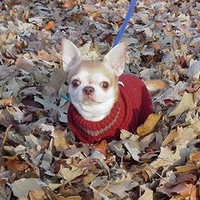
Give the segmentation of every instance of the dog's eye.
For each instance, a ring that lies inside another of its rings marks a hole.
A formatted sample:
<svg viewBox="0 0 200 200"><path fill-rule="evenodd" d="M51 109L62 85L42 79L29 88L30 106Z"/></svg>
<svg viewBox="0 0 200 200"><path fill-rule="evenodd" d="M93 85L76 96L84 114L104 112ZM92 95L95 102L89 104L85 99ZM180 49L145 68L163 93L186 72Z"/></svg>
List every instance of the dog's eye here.
<svg viewBox="0 0 200 200"><path fill-rule="evenodd" d="M105 81L104 80L101 84L101 86L103 89L107 89L109 87L109 83Z"/></svg>
<svg viewBox="0 0 200 200"><path fill-rule="evenodd" d="M81 84L79 80L76 79L72 81L72 86L75 88L79 86Z"/></svg>

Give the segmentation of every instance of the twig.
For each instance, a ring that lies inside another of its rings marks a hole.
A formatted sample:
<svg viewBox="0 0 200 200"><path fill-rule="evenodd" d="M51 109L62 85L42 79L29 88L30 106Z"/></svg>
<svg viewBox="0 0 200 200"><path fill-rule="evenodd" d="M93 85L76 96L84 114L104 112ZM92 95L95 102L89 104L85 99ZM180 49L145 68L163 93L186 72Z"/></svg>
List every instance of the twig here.
<svg viewBox="0 0 200 200"><path fill-rule="evenodd" d="M1 164L2 154L3 148L7 138L8 134L8 133L13 125L12 124L8 126L5 132L3 139L2 144L0 148L0 162Z"/></svg>

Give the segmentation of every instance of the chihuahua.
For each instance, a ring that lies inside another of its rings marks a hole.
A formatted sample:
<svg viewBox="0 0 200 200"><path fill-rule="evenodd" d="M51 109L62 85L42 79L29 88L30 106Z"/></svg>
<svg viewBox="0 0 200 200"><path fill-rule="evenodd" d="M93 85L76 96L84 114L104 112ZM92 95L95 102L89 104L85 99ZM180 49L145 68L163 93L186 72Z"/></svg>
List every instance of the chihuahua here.
<svg viewBox="0 0 200 200"><path fill-rule="evenodd" d="M132 132L136 131L137 127L145 121L149 114L153 112L151 97L144 83L137 77L131 74L123 74L125 64L126 52L127 47L125 43L118 44L107 53L102 60L83 60L83 59L79 50L73 43L66 39L63 39L62 44L62 54L63 70L67 73L68 89L70 100L70 105L68 111L68 123L70 128L78 140L88 144L100 142L103 140L111 141L111 140L120 138L120 130L124 129Z"/></svg>

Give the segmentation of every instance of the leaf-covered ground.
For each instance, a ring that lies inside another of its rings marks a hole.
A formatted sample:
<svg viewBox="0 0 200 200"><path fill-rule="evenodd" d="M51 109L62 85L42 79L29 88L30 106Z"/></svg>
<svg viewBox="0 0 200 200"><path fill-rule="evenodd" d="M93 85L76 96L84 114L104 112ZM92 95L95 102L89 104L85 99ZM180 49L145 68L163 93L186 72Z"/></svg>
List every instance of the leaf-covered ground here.
<svg viewBox="0 0 200 200"><path fill-rule="evenodd" d="M135 73L144 80L155 79L161 79L166 81L169 87L166 91L158 93L152 95L156 115L148 119L145 125L138 128L138 133L133 134L122 131L121 140L93 145L88 145L76 142L73 135L67 127L66 112L68 104L61 96L67 94L66 78L62 70L60 59L61 43L62 38L68 38L78 46L85 58L95 58L105 54L112 44L123 21L130 2L126 0L77 0L1 0L0 5L0 150L0 200L12 199L31 200L77 200L81 199L90 200L115 200L122 199L126 200L177 199L195 200L200 199L200 182L199 178L200 152L200 109L200 2L196 0L174 0L168 1L138 0L134 12L121 41L128 42L126 73Z"/></svg>

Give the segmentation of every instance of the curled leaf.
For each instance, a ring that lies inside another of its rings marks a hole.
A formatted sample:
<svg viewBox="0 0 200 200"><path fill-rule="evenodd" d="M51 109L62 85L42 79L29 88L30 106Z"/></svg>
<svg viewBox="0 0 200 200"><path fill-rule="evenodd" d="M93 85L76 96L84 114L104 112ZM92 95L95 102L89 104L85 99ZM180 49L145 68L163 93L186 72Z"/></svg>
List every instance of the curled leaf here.
<svg viewBox="0 0 200 200"><path fill-rule="evenodd" d="M170 113L169 116L169 117L179 115L186 111L195 107L194 96L194 94L193 93L189 93L185 92L180 103L179 104L175 109L175 110Z"/></svg>
<svg viewBox="0 0 200 200"><path fill-rule="evenodd" d="M140 137L143 137L148 135L153 132L154 132L157 127L158 122L159 122L163 115L161 114L150 114L146 120L143 125L142 125L137 128L137 132Z"/></svg>

